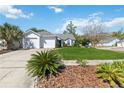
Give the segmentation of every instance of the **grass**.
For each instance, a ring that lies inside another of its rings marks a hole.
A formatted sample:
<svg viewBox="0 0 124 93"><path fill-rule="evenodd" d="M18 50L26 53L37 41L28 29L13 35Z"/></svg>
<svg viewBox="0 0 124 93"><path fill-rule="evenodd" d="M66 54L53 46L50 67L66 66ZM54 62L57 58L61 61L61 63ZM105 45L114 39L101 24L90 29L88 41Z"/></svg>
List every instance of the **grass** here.
<svg viewBox="0 0 124 93"><path fill-rule="evenodd" d="M103 50L92 48L79 48L71 47L73 48L68 47L70 48L61 48L57 50L61 55L62 55L63 59L67 60L71 60L84 59L91 60L93 59L96 60L94 59L99 60L107 60L120 59L124 59L124 53L118 52L107 50Z"/></svg>

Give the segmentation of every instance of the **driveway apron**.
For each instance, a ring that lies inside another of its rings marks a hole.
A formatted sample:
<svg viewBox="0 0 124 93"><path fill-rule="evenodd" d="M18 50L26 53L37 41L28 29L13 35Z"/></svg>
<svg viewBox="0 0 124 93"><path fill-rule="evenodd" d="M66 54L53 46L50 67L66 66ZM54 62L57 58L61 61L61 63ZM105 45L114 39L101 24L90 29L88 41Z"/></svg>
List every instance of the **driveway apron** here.
<svg viewBox="0 0 124 93"><path fill-rule="evenodd" d="M34 52L42 50L40 49L32 49L30 50L20 50L7 53L0 55L0 88L27 88L32 87L33 79L29 76L28 76L26 68L27 60L29 60L31 56L31 54L36 53Z"/></svg>

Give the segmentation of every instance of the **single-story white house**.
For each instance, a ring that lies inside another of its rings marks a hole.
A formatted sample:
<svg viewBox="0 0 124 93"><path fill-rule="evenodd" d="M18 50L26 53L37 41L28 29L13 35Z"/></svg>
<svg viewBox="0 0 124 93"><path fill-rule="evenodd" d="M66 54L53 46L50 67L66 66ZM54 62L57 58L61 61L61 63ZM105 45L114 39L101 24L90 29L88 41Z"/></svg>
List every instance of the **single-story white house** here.
<svg viewBox="0 0 124 93"><path fill-rule="evenodd" d="M49 32L44 31L40 32L35 32L31 30L28 31L24 33L23 42L23 48L25 49L36 48L40 49L38 48L50 48L63 47L63 46L65 42L68 46L72 46L74 43L75 38L74 37L72 34L67 34L59 35L55 35Z"/></svg>
<svg viewBox="0 0 124 93"><path fill-rule="evenodd" d="M121 41L117 42L117 47L124 47L124 40L119 40Z"/></svg>
<svg viewBox="0 0 124 93"><path fill-rule="evenodd" d="M120 41L120 40L116 38L112 37L106 37L106 38L100 41L97 45L98 46L103 47L101 46L107 47L116 46L118 44L116 43Z"/></svg>

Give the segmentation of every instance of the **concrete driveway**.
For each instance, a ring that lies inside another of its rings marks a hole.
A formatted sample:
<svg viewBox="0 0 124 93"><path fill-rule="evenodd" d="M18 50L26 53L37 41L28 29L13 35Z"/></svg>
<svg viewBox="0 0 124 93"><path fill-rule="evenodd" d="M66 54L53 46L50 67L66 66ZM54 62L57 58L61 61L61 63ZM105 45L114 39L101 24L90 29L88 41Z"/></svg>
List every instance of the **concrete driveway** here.
<svg viewBox="0 0 124 93"><path fill-rule="evenodd" d="M33 49L29 50L20 50L12 52L11 52L4 54L0 55L0 87L3 88L1 87L5 88L9 87L9 88L13 87L14 88L25 88L32 87L32 83L33 79L29 76L28 76L25 67L26 69L27 60L29 60L31 56L31 54L35 53L36 51L40 51L43 49Z"/></svg>
<svg viewBox="0 0 124 93"><path fill-rule="evenodd" d="M109 50L113 51L124 52L124 47L102 47L100 48L96 48L98 49Z"/></svg>

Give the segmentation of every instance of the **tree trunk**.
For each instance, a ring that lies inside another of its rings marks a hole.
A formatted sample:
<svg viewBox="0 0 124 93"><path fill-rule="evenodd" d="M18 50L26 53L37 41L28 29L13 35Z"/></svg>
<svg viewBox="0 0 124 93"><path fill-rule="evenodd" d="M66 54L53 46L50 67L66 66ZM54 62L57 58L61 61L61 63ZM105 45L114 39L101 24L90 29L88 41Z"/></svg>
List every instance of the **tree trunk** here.
<svg viewBox="0 0 124 93"><path fill-rule="evenodd" d="M12 43L11 42L7 42L7 49L10 50L12 49Z"/></svg>
<svg viewBox="0 0 124 93"><path fill-rule="evenodd" d="M94 44L95 43L91 42L91 45L94 49Z"/></svg>
<svg viewBox="0 0 124 93"><path fill-rule="evenodd" d="M96 43L92 42L91 44L93 48L96 48Z"/></svg>

